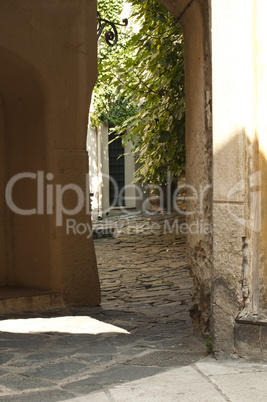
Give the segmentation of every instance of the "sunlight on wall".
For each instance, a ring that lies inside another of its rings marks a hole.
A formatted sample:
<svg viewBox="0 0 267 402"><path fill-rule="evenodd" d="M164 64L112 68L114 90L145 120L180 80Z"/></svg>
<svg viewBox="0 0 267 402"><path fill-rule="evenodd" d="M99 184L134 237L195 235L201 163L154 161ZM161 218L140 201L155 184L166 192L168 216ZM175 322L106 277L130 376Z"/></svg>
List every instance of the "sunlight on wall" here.
<svg viewBox="0 0 267 402"><path fill-rule="evenodd" d="M256 66L257 70L255 72L257 75L256 86L257 84L257 129L259 134L260 150L267 160L267 138L266 134L267 130L266 107L267 91L267 75L265 67L266 67L267 57L266 32L267 4L262 0L258 2L257 14L256 15L257 20L256 31L256 39L257 53Z"/></svg>
<svg viewBox="0 0 267 402"><path fill-rule="evenodd" d="M252 36L252 5L245 7L242 0L237 0L233 2L229 0L214 2L212 19L213 23L212 30L213 52L213 91L215 95L213 102L213 109L214 113L213 117L214 145L214 151L218 152L231 142L233 134L240 133L245 128L247 136L251 136L253 124L251 111L253 110L253 89ZM225 13L225 10L231 10L231 13ZM227 16L226 20L220 16Z"/></svg>

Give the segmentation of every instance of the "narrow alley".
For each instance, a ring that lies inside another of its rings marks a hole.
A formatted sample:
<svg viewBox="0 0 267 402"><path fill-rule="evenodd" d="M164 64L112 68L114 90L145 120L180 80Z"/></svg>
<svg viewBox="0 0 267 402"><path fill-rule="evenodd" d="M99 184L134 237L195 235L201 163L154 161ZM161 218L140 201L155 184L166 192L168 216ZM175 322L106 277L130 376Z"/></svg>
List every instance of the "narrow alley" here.
<svg viewBox="0 0 267 402"><path fill-rule="evenodd" d="M102 292L102 305L97 307L66 308L48 313L15 314L0 317L0 401L64 401L121 402L138 400L149 402L181 401L185 402L213 400L217 402L226 401L264 400L267 366L238 360L218 362L208 353L204 340L193 335L189 310L192 304L190 292L192 285L187 266L185 240L179 229L179 217L175 215L137 215L133 214L94 222L94 234ZM240 398L240 389L246 390L247 399ZM258 385L256 395L254 384L256 380Z"/></svg>
<svg viewBox="0 0 267 402"><path fill-rule="evenodd" d="M58 401L80 396L115 385L156 375L172 368L188 365L204 357L207 353L203 340L199 340L191 334L191 322L189 311L191 304L190 288L192 284L185 258L185 239L178 231L178 216L155 214L153 215L132 215L95 222L94 227L95 244L102 290L102 305L94 308L85 307L59 310L51 313L29 314L19 314L0 318L12 323L16 330L0 329L1 350L0 361L0 399L7 401ZM52 326L59 323L60 328ZM40 319L42 324L38 331ZM20 332L19 325L23 325Z"/></svg>

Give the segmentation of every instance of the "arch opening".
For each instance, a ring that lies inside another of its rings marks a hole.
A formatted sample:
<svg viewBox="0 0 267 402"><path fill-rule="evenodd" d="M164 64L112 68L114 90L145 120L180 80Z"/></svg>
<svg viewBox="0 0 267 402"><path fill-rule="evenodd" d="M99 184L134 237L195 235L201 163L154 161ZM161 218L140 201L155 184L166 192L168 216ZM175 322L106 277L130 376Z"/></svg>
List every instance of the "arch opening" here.
<svg viewBox="0 0 267 402"><path fill-rule="evenodd" d="M194 281L193 296L195 304L191 311L195 326L204 331L208 331L210 326L210 308L212 273L212 238L211 233L212 227L212 132L211 105L211 74L210 37L209 8L205 7L202 0L190 1L181 1L171 2L162 0L161 3L177 18L182 14L180 22L183 31L185 48L185 84L186 106L186 181L198 196L190 198L187 203L187 209L193 213L187 216L187 227L192 228L198 227L198 232L187 233L187 246L191 275ZM209 228L208 233L205 228Z"/></svg>
<svg viewBox="0 0 267 402"><path fill-rule="evenodd" d="M38 187L37 181L38 175L46 171L46 153L44 113L44 102L41 89L38 83L38 79L32 66L23 59L4 48L0 48L1 61L0 80L0 131L0 155L1 164L0 187L1 192L0 211L1 228L0 237L1 242L0 255L1 262L0 277L0 287L31 288L48 290L50 286L48 222L44 214L38 214L38 205L44 196L43 188ZM11 199L5 199L5 190L13 177L14 183L9 193ZM29 214L25 211L36 209L36 213ZM20 209L19 213L14 213L14 205ZM29 173L33 177L28 177Z"/></svg>

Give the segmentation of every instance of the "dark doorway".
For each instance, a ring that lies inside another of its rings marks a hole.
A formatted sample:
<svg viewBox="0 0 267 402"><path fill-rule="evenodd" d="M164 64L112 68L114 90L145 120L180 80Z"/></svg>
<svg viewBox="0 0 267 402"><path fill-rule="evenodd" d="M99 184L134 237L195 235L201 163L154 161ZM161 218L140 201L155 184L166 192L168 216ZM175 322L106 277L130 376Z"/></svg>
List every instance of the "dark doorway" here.
<svg viewBox="0 0 267 402"><path fill-rule="evenodd" d="M115 136L112 132L109 137L111 141L109 145L109 174L112 179L110 180L109 193L109 198L110 206L125 206L125 196L124 192L125 180L125 166L124 149L121 142L121 139L115 139L114 140Z"/></svg>

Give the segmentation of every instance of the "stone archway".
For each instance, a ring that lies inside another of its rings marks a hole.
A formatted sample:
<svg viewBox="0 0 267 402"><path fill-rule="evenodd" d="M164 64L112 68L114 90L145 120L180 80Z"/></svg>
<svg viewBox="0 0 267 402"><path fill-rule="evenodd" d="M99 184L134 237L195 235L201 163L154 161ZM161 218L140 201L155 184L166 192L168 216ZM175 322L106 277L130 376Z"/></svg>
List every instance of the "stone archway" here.
<svg viewBox="0 0 267 402"><path fill-rule="evenodd" d="M96 55L96 3L85 0L53 1L11 0L0 5L0 55L1 59L0 74L0 91L4 99L0 106L1 127L0 140L1 174L0 182L1 196L1 262L5 261L0 269L0 310L4 313L54 307L61 305L98 305L100 301L100 292L94 248L92 239L67 232L68 211L74 211L77 224L90 227L89 205L85 202L77 209L77 187L85 199L89 192L87 178L88 168L88 156L85 148L89 103L97 72ZM37 297L38 304L22 300L8 309L3 296L5 285L39 290L39 294L48 290L52 295L48 303ZM14 177L18 178L10 192L4 208L3 188ZM15 209L14 205L24 211L29 210L27 215ZM5 127L3 128L3 114L5 114ZM41 199L36 196L40 191Z"/></svg>
<svg viewBox="0 0 267 402"><path fill-rule="evenodd" d="M49 254L48 223L44 216L36 214L30 215L26 211L36 207L37 201L36 180L24 176L25 172L35 174L39 171L46 171L44 110L41 90L35 78L35 74L26 61L3 48L0 49L1 61L0 89L3 99L1 107L4 124L2 131L3 152L1 180L5 187L11 178L21 174L21 178L12 187L12 203L22 212L14 213L8 204L5 208L5 221L3 225L5 233L5 239L4 246L6 258L4 263L6 274L5 284L10 286L40 288L38 289L50 289L50 269Z"/></svg>
<svg viewBox="0 0 267 402"><path fill-rule="evenodd" d="M252 284L252 276L258 277L259 255L250 244L257 245L244 225L234 225L228 209L227 192L241 179L247 187L230 202L240 216L251 224L255 219L251 207L248 175L255 160L251 147L258 134L262 150L266 156L265 133L266 81L261 73L265 67L266 43L264 35L267 8L265 0L255 0L251 2L224 0L160 0L180 20L185 40L187 179L196 192L187 205L192 214L188 222L204 222L213 228L212 236L200 231L188 237L188 248L195 285L193 293L196 305L193 314L196 325L205 330L209 326L210 308L212 304L212 332L214 349L219 353L232 354L236 351L235 338L236 319L241 313L251 315L253 300L259 289ZM85 176L88 171L88 156L85 150L89 103L97 72L96 1L80 0L56 0L50 1L34 0L10 0L0 4L0 91L3 97L0 107L0 155L2 159L0 187L5 186L4 171L13 176L22 170L45 170L53 175L47 178L49 184L63 186L73 183L85 193L89 191ZM38 216L27 218L28 244L24 238L25 228L23 217L5 213L2 194L0 202L2 229L7 218L10 238L1 228L0 240L14 251L7 251L7 263L0 276L0 284L12 283L60 292L67 305L96 305L100 303L100 292L93 241L84 236L66 234L66 215L58 226L54 215L48 213L44 220ZM29 177L15 187L14 196L19 205L26 208L37 199L32 182ZM75 218L77 223L90 224L88 206L84 205ZM64 202L69 209L74 208L77 193L65 193ZM256 340L263 331L257 321L257 325ZM232 29L225 31L225 19ZM222 168L227 164L229 168L227 176Z"/></svg>

